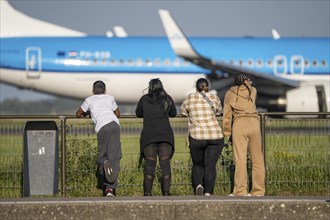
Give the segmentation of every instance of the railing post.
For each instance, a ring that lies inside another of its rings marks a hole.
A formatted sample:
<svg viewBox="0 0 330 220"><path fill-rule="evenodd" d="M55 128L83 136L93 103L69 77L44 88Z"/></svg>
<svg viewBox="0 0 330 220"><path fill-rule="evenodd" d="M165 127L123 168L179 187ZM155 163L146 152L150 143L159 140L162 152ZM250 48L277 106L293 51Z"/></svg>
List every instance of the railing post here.
<svg viewBox="0 0 330 220"><path fill-rule="evenodd" d="M61 191L62 189L61 193L63 197L66 197L66 117L64 116L59 116L59 117L61 121Z"/></svg>

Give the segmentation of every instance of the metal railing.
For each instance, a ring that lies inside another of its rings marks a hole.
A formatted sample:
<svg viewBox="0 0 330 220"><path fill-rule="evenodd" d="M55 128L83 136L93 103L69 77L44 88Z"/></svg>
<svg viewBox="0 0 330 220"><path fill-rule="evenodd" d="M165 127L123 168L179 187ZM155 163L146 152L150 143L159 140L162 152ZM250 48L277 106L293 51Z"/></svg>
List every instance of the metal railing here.
<svg viewBox="0 0 330 220"><path fill-rule="evenodd" d="M266 179L267 195L330 195L330 113L260 113L260 122L267 175ZM22 197L23 137L25 123L30 120L54 120L60 131L60 192L59 196L96 196L101 194L97 188L99 177L95 175L96 168L97 142L93 124L90 119L78 119L73 116L30 116L2 115L0 123L0 198L9 197ZM142 127L142 120L132 116L122 116L120 120L121 126L121 139L123 151L119 181L120 195L142 195L142 188L143 172L137 168L137 161L139 154L139 140ZM187 118L179 117L170 119L174 132L176 149L175 154L171 162L172 174L172 183L171 190L173 195L188 195L192 193L190 178L191 163L189 151L186 140L187 132ZM217 179L214 193L218 195L226 195L230 193L233 185L233 166L231 148L224 148L217 167ZM160 194L159 184L155 179L154 184L154 194ZM247 172L251 178L251 168ZM252 167L249 160L248 168Z"/></svg>

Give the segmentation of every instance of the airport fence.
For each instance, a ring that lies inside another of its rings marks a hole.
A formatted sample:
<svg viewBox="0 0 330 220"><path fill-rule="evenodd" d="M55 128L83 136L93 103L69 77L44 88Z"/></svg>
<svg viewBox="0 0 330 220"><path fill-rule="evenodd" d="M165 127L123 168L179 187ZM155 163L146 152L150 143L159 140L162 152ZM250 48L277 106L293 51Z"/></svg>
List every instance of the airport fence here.
<svg viewBox="0 0 330 220"><path fill-rule="evenodd" d="M260 119L266 170L266 195L272 196L301 195L330 196L330 113L260 113ZM1 115L0 120L0 198L17 198L23 196L23 145L24 127L27 121L37 121L52 120L56 122L59 132L59 193L54 196L67 197L88 197L101 196L100 180L96 173L97 139L91 119L78 119L73 116L8 116ZM121 141L123 153L117 196L143 196L143 168L138 168L139 148L139 142L143 120L132 116L122 116L120 120L121 126ZM191 160L187 143L187 118L179 117L170 119L175 137L175 153L171 162L172 176L171 195L191 195L192 191L190 178L191 168ZM217 177L214 191L214 195L227 195L232 191L234 169L231 146L224 148L217 165ZM155 177L153 195L161 195L159 180ZM251 163L248 158L248 169L249 183L251 183ZM159 168L156 173L160 177Z"/></svg>

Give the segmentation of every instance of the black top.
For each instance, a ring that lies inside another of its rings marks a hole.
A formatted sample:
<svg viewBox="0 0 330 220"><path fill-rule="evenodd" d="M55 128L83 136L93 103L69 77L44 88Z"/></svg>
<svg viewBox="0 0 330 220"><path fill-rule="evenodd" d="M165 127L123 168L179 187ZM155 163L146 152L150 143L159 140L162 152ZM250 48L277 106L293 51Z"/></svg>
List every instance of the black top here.
<svg viewBox="0 0 330 220"><path fill-rule="evenodd" d="M173 131L170 125L169 117L175 117L177 113L175 105L172 98L170 97L171 102L169 107L164 112L164 104L162 100L156 98L152 98L148 95L143 95L140 99L138 103L137 107L135 111L137 117L143 118L143 129L141 133L140 146L141 153L143 152L143 148L152 143L161 142L166 142L172 145L174 153L174 136Z"/></svg>

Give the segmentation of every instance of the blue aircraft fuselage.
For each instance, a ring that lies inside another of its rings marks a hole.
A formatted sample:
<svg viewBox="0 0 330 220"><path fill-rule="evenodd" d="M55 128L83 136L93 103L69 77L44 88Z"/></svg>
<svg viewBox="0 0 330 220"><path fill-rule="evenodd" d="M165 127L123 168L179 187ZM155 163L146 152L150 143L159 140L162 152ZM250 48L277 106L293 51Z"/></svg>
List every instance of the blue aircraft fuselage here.
<svg viewBox="0 0 330 220"><path fill-rule="evenodd" d="M40 68L46 72L73 72L82 73L95 72L104 73L118 72L141 73L197 73L206 72L202 68L186 62L182 59L177 57L171 48L166 37L135 37L123 38L89 37L19 37L17 38L1 38L1 61L0 66L3 68L36 71ZM227 38L202 38L196 37L190 39L196 50L202 55L217 61L241 66L258 70L273 75L275 62L278 73L293 74L329 74L329 47L330 49L329 38L285 38L277 40L269 38L243 38L239 39ZM37 64L33 68L26 63L34 57Z"/></svg>

